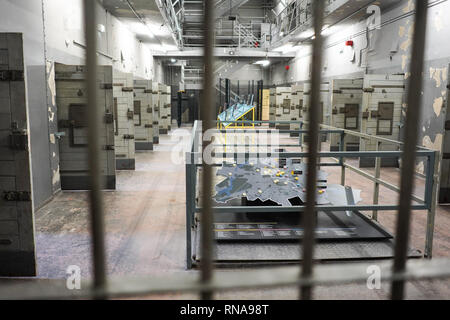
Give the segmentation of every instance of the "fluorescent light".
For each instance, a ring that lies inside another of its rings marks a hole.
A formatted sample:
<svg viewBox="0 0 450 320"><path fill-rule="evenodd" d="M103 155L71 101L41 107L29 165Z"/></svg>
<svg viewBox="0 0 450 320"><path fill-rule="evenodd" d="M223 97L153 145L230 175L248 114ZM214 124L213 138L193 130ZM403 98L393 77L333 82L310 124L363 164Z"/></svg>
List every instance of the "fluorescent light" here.
<svg viewBox="0 0 450 320"><path fill-rule="evenodd" d="M290 43L288 43L283 45L282 45L272 50L275 51L285 53L291 52L297 49Z"/></svg>
<svg viewBox="0 0 450 320"><path fill-rule="evenodd" d="M314 31L313 29L309 29L301 33L297 36L297 38L302 39L306 39L311 37L314 36Z"/></svg>
<svg viewBox="0 0 450 320"><path fill-rule="evenodd" d="M152 31L149 26L140 22L128 22L127 24L132 32L139 36L146 36L152 38L154 38L154 35Z"/></svg>
<svg viewBox="0 0 450 320"><path fill-rule="evenodd" d="M298 35L297 38L302 40L312 38L310 39L315 39L315 34L313 29L308 29ZM331 34L336 31L335 27L329 25L325 25L322 29L321 35L322 34L323 36L327 36Z"/></svg>
<svg viewBox="0 0 450 320"><path fill-rule="evenodd" d="M178 47L174 45L165 44L159 45L161 44L149 44L148 46L151 50L160 52L177 51L178 49Z"/></svg>
<svg viewBox="0 0 450 320"><path fill-rule="evenodd" d="M269 61L271 60L267 60L267 59L265 60L260 60L255 62L254 64L256 65L260 65L264 67L265 67L269 66L271 62Z"/></svg>
<svg viewBox="0 0 450 320"><path fill-rule="evenodd" d="M335 32L336 30L336 28L332 26L327 25L327 26L323 28L321 33L323 36L327 36Z"/></svg>

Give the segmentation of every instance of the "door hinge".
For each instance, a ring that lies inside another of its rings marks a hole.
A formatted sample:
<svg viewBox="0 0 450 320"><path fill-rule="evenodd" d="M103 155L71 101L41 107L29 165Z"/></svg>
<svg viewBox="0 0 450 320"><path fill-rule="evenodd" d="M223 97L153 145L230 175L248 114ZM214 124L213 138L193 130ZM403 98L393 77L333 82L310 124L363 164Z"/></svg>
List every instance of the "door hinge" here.
<svg viewBox="0 0 450 320"><path fill-rule="evenodd" d="M7 201L31 201L31 193L27 191L4 191L3 198Z"/></svg>
<svg viewBox="0 0 450 320"><path fill-rule="evenodd" d="M128 140L130 140L135 139L134 135L131 135L127 134L123 136L123 139Z"/></svg>
<svg viewBox="0 0 450 320"><path fill-rule="evenodd" d="M0 70L0 81L24 81L24 72L20 70Z"/></svg>
<svg viewBox="0 0 450 320"><path fill-rule="evenodd" d="M112 113L106 113L105 116L105 123L108 124L112 124L114 121L114 117Z"/></svg>
<svg viewBox="0 0 450 320"><path fill-rule="evenodd" d="M106 90L110 90L113 89L113 84L111 83L103 83L100 85L100 89Z"/></svg>
<svg viewBox="0 0 450 320"><path fill-rule="evenodd" d="M12 243L13 242L9 239L0 239L0 245L11 245Z"/></svg>

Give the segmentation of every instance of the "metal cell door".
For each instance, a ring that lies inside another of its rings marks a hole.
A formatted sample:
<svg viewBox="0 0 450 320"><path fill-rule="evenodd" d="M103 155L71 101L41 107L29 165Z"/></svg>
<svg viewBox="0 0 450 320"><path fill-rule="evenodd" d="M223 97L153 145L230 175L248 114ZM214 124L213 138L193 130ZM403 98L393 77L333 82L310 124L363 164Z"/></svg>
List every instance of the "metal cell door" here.
<svg viewBox="0 0 450 320"><path fill-rule="evenodd" d="M151 81L147 80L134 80L134 104L135 110L134 114L135 122L135 144L136 150L153 150L153 119L152 96L152 88Z"/></svg>
<svg viewBox="0 0 450 320"><path fill-rule="evenodd" d="M153 115L153 144L159 144L159 133L160 117L159 98L160 100L159 89L159 85L158 83L153 81L152 84L152 93Z"/></svg>
<svg viewBox="0 0 450 320"><path fill-rule="evenodd" d="M22 34L16 33L0 33L0 40L0 276L36 276L34 230L34 220L33 215L30 149L29 144L25 78Z"/></svg>
<svg viewBox="0 0 450 320"><path fill-rule="evenodd" d="M450 113L449 109L450 89L450 81L447 85L447 92L446 111L445 113L446 117L444 125L444 129L445 131L443 144L442 155L441 169L439 197L439 203L446 204L450 203ZM450 66L449 68L449 76L450 74Z"/></svg>
<svg viewBox="0 0 450 320"><path fill-rule="evenodd" d="M60 158L61 189L66 190L90 190L89 179L87 137L87 94L85 80L85 66L55 64L56 94L56 100L58 108L58 127L60 134L59 144ZM103 110L103 117L101 127L101 173L104 179L104 185L106 189L115 189L116 180L115 175L114 131L112 114L113 110L112 83L112 67L103 66L98 68L97 79L99 89L97 106Z"/></svg>
<svg viewBox="0 0 450 320"><path fill-rule="evenodd" d="M134 112L134 92L133 75L129 73L124 73L114 70L113 78L114 77L113 91L114 101L114 117L116 126L115 139L116 168L119 170L135 170L135 135Z"/></svg>

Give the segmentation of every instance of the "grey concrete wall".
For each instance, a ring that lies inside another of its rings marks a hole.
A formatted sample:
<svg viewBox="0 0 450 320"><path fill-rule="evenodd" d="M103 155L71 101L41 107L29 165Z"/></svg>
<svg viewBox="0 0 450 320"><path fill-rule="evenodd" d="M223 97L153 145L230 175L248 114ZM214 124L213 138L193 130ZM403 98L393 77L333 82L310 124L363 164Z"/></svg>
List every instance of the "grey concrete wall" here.
<svg viewBox="0 0 450 320"><path fill-rule="evenodd" d="M55 178L51 163L52 157L56 156L50 150L51 143L57 143L49 130L50 116L48 112L46 82L46 60L67 64L83 64L85 51L83 47L84 41L82 13L82 0L0 0L0 32L23 32L24 41L25 61L27 69L27 81L30 122L31 150L33 173L34 205L38 208L53 196L52 182ZM150 49L136 39L135 35L122 23L107 12L99 4L98 17L98 23L105 26L105 33L98 32L99 52L99 64L113 65L115 69L126 72L133 72L138 78L151 79L158 73L163 74L163 71L155 71L153 60Z"/></svg>
<svg viewBox="0 0 450 320"><path fill-rule="evenodd" d="M367 73L387 73L391 74L398 73L405 74L405 79L409 78L409 67L412 42L413 24L414 18L411 14L414 7L414 0L404 0L397 5L382 13L382 28L369 33L370 37L368 45L364 32L366 25L366 21L348 25L338 25L333 34L326 39L324 54L324 63L322 74L325 80L336 78L360 77ZM448 39L450 28L450 1L444 1L430 8L427 35L425 70L423 81L421 135L420 139L421 145L441 151L444 131L446 90L448 82L448 68L450 61L450 43ZM307 46L297 47L296 57L289 62L290 70L286 71L282 63L272 66L271 83L275 85L289 83L302 82L310 79L311 67L311 48ZM345 46L345 41L350 39L354 40L354 51ZM422 170L424 164L418 163L418 171ZM369 50L360 51L369 45ZM405 115L406 103L403 111Z"/></svg>

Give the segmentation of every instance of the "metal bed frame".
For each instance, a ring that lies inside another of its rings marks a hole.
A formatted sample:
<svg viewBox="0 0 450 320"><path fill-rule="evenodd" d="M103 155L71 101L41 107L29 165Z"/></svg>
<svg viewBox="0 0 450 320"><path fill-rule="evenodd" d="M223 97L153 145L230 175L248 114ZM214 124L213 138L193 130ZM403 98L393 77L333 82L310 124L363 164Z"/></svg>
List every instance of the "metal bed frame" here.
<svg viewBox="0 0 450 320"><path fill-rule="evenodd" d="M75 292L65 289L65 279L57 285L47 282L34 281L30 283L0 286L0 297L5 298L92 298L99 299L132 296L169 292L197 292L202 299L211 299L215 290L228 290L298 286L302 299L312 299L314 286L367 281L367 263L319 265L315 266L313 261L314 245L314 216L317 209L315 205L315 192L307 192L308 198L302 214L307 218L304 222L303 259L301 265L284 268L269 268L250 271L215 272L212 258L213 244L212 203L210 197L202 197L201 209L194 207L194 202L189 200L189 218L194 211L199 211L202 223L201 234L201 244L202 262L198 273L185 272L167 277L122 278L112 279L106 276L105 239L100 172L98 161L100 146L98 131L100 119L99 111L95 108L97 91L96 74L97 61L96 18L96 1L84 0L86 43L87 80L89 113L89 162L91 175L90 208L94 278L85 289ZM436 187L439 177L437 173L438 152L417 149L421 89L427 19L428 0L416 0L415 20L409 86L407 101L408 105L405 130L409 135L403 146L403 152L318 153L319 118L318 109L321 77L323 39L321 35L325 0L315 0L313 4L314 29L316 36L313 42L312 80L310 122L308 131L309 143L308 153L289 154L285 156L307 156L309 168L316 168L319 157L337 157L345 179L345 169L349 169L366 176L344 162L344 158L349 156L368 157L402 156L400 199L398 204L392 205L354 206L360 210L398 210L398 217L394 260L380 263L383 276L382 281L392 282L391 299L404 299L405 281L444 278L450 278L450 259L440 259L407 261L408 240L410 232L411 210L428 209L427 245L427 257L431 259L434 216L436 201ZM201 114L204 130L214 127L214 92L213 82L214 14L214 1L205 1L204 29L204 60L205 66L203 99ZM424 201L418 204L411 205L416 155L427 157L427 190ZM205 195L212 192L212 166L203 162L202 189ZM306 191L315 190L315 170L309 170ZM196 170L197 165L186 166L188 186L196 182L191 173ZM379 165L378 172L373 177L365 176L378 185L394 188L379 178ZM300 212L300 208L294 207L283 210ZM192 199L192 190L187 189L187 197ZM203 148L208 147L208 143L204 143ZM242 210L238 207L232 210Z"/></svg>

